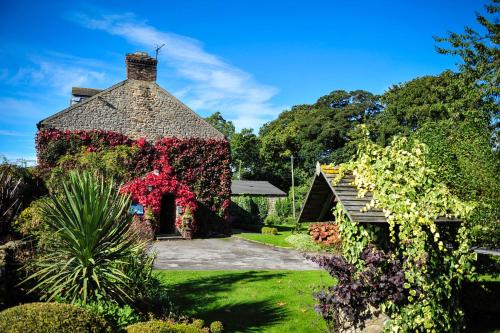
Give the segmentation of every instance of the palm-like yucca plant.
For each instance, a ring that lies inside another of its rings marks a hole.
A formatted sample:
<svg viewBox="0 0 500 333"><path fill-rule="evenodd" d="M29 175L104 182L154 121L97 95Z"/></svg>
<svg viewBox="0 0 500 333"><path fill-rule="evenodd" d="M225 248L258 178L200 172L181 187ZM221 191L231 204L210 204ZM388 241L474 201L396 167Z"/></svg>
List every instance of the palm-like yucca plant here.
<svg viewBox="0 0 500 333"><path fill-rule="evenodd" d="M125 274L126 266L133 261L136 254L143 250L143 246L127 236L130 220L127 211L129 204L129 197L119 194L113 181L106 181L87 172L81 173L71 172L68 179L63 185L63 190L61 196L52 196L40 209L46 217L48 230L53 234L53 242L49 243L43 255L33 263L34 273L25 280L35 282L32 291L40 291L43 298L50 300L61 297L70 301L84 303L98 295L121 302L130 301L130 289L133 281Z"/></svg>

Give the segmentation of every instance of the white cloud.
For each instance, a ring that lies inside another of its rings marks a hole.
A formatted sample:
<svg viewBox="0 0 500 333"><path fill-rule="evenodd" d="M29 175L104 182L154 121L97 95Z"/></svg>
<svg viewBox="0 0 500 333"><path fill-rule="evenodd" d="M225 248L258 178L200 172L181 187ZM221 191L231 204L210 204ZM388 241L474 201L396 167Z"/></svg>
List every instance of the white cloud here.
<svg viewBox="0 0 500 333"><path fill-rule="evenodd" d="M17 131L7 130L1 130L0 128L0 136L9 136L22 137L29 136L29 134L23 133Z"/></svg>
<svg viewBox="0 0 500 333"><path fill-rule="evenodd" d="M73 61L62 58L58 58L53 56L50 60L43 57L35 57L28 66L19 68L15 74L7 80L10 85L20 85L25 84L30 86L47 88L52 89L46 93L63 95L69 98L72 86L86 86L101 82L106 78L104 71L92 69L90 66L79 65Z"/></svg>
<svg viewBox="0 0 500 333"><path fill-rule="evenodd" d="M160 60L175 68L178 76L183 79L190 81L188 87L180 90L181 96L193 109L211 112L220 111L226 119L234 121L237 128L250 127L257 129L265 122L277 116L284 107L275 105L270 101L277 92L277 88L257 82L251 74L229 64L218 56L205 51L201 42L195 39L169 32L159 30L143 21L138 21L133 14L111 15L93 17L80 13L73 16L74 21L90 29L102 30L110 34L124 38L130 43L147 50L151 49L156 45L165 44L160 53ZM162 76L162 72L158 72L159 80Z"/></svg>
<svg viewBox="0 0 500 333"><path fill-rule="evenodd" d="M32 122L36 119L40 119L43 115L40 109L40 106L37 105L35 101L30 100L11 97L0 97L0 114L1 124L16 124L28 122Z"/></svg>

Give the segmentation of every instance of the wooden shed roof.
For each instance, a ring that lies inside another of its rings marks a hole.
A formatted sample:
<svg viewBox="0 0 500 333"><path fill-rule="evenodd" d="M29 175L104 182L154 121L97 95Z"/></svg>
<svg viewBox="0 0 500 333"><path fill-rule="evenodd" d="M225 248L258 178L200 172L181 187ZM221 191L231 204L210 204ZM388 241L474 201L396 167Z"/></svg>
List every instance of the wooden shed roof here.
<svg viewBox="0 0 500 333"><path fill-rule="evenodd" d="M338 174L338 168L327 165L321 165L317 162L316 173L299 216L298 222L320 222L333 220L332 211L336 203L340 202L344 206L347 216L353 221L364 223L387 223L385 215L381 209L373 208L365 212L360 210L368 205L373 198L372 192L366 193L365 197L358 197L358 189L353 185L354 177L352 174L345 175L336 185L332 185L334 180ZM435 222L461 222L457 219L448 219L444 218L437 218Z"/></svg>
<svg viewBox="0 0 500 333"><path fill-rule="evenodd" d="M287 194L267 181L240 180L232 180L231 189L232 195L255 195L277 197L283 197L287 196Z"/></svg>

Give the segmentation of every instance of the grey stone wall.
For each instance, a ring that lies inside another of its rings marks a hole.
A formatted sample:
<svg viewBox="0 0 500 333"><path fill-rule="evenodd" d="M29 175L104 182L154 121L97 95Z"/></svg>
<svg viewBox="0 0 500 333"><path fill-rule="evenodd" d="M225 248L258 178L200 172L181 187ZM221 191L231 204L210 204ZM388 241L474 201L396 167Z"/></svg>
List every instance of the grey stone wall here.
<svg viewBox="0 0 500 333"><path fill-rule="evenodd" d="M56 114L40 122L38 126L42 129L77 130L99 130L112 131L124 134L133 139L144 138L150 141L165 137L213 139L224 140L225 136L201 118L185 105L154 82L150 81L128 79Z"/></svg>

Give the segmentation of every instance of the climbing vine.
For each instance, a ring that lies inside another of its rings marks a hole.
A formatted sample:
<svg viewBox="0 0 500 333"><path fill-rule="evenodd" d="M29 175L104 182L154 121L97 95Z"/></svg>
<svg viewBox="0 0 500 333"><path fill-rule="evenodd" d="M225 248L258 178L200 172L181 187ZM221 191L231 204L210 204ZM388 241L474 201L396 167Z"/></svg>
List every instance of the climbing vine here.
<svg viewBox="0 0 500 333"><path fill-rule="evenodd" d="M475 258L470 249L469 225L466 221L474 206L460 200L451 194L445 185L439 182L435 171L426 159L427 147L418 141L409 141L403 137L396 137L388 147L381 147L370 141L366 132L366 140L360 145L357 155L351 162L340 165L339 174L335 181L340 181L344 175L352 172L359 196L363 196L368 192L373 193L373 199L364 209L378 208L384 211L389 227L389 237L394 255L400 258L403 266L407 302L397 308L389 301L381 307L383 311L389 312L391 319L386 325L386 329L395 332L412 332L416 331L439 332L451 332L460 330L463 315L457 300L457 293L463 280L473 269L471 263ZM361 253L368 243L373 241L373 234L365 225L350 221L346 216L340 204L336 211L337 220L340 226L345 258L351 263L360 264L359 259ZM436 218L460 220L462 222L436 222ZM455 223L455 227L445 226Z"/></svg>
<svg viewBox="0 0 500 333"><path fill-rule="evenodd" d="M137 202L151 208L157 219L162 194L171 193L176 194L176 204L190 210L194 216L193 221L197 223L197 230L201 234L216 230L228 231L227 218L230 196L231 176L229 143L225 140L189 138L162 138L153 143L142 138L135 140L118 133L106 131L76 131L48 129L38 131L36 138L36 146L39 163L38 168L46 180L59 180L71 169L92 169L107 177L112 177L126 184L125 188Z"/></svg>

